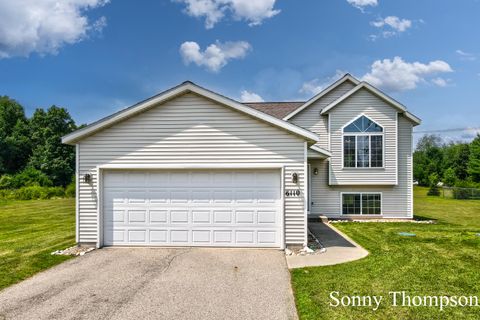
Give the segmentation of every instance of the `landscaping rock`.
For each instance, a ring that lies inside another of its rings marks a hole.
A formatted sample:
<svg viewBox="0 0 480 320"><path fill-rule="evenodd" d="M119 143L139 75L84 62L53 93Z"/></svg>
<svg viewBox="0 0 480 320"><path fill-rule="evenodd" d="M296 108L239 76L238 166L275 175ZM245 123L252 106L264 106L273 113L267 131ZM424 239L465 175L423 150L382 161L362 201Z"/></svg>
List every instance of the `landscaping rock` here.
<svg viewBox="0 0 480 320"><path fill-rule="evenodd" d="M365 220L329 220L328 224L329 223L333 224L338 223L353 223L351 222L360 223L396 223L400 222L405 223L428 224L435 224L437 220L416 220L396 219L367 219Z"/></svg>
<svg viewBox="0 0 480 320"><path fill-rule="evenodd" d="M314 235L310 232L309 231L308 237L308 241L307 245L302 248L292 249L285 249L285 254L288 256L302 256L320 254L326 252L326 249Z"/></svg>
<svg viewBox="0 0 480 320"><path fill-rule="evenodd" d="M57 250L51 253L51 255L64 255L77 256L81 256L86 255L84 254L92 251L96 249L93 247L88 247L76 246L72 246L74 247L70 247L63 250Z"/></svg>

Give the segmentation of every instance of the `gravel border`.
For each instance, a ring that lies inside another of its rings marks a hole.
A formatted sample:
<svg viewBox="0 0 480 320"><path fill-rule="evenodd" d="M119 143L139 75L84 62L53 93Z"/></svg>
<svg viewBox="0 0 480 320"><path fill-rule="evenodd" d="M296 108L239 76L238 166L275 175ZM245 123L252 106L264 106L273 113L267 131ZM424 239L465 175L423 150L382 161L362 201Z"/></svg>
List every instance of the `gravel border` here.
<svg viewBox="0 0 480 320"><path fill-rule="evenodd" d="M57 250L51 253L51 255L58 255L77 256L82 256L87 253L92 251L96 249L93 247L77 246L73 246L62 250Z"/></svg>

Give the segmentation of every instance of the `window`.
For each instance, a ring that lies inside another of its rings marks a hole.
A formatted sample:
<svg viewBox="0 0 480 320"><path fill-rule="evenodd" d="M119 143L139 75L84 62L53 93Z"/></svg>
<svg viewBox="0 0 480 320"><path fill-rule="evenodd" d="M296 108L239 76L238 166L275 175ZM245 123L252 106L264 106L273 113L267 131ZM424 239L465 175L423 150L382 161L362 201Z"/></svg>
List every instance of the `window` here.
<svg viewBox="0 0 480 320"><path fill-rule="evenodd" d="M365 116L361 116L348 125L343 130L344 134L343 139L343 158L344 167L349 168L374 168L383 167L383 128L370 119Z"/></svg>
<svg viewBox="0 0 480 320"><path fill-rule="evenodd" d="M381 215L381 193L343 193L342 196L342 214L347 215Z"/></svg>

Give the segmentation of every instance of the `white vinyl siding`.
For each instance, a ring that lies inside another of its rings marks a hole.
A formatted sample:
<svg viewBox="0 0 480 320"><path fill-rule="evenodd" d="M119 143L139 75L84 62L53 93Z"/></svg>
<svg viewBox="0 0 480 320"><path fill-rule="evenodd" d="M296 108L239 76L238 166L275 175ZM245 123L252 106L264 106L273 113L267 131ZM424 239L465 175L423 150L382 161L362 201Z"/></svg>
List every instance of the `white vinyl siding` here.
<svg viewBox="0 0 480 320"><path fill-rule="evenodd" d="M294 124L302 127L318 134L321 140L316 145L329 151L328 126L328 116L320 116L320 111L328 105L355 87L354 83L350 81L346 81L324 96L288 120Z"/></svg>
<svg viewBox="0 0 480 320"><path fill-rule="evenodd" d="M328 179L329 171L328 164L328 160L309 160L311 170L318 169L318 175L311 174L311 200L310 214L323 215L334 218L338 218L342 216L341 199L341 193L382 193L382 216L385 218L411 218L413 215L413 201L412 194L413 190L412 151L412 131L413 127L411 121L402 116L398 116L398 185L386 186L374 186L370 185L360 186L328 186Z"/></svg>
<svg viewBox="0 0 480 320"><path fill-rule="evenodd" d="M98 167L105 166L129 167L142 166L146 169L150 166L208 166L212 168L219 166L255 168L265 166L276 166L284 168L284 189L300 189L301 197L285 197L284 203L285 239L286 244L303 244L306 239L306 220L304 208L304 186L305 150L304 139L244 114L194 94L188 93L173 99L84 139L79 144L79 243L97 242L99 230L98 203ZM93 180L91 185L84 183L80 177L89 172ZM293 184L291 178L295 171L299 177L298 185Z"/></svg>
<svg viewBox="0 0 480 320"><path fill-rule="evenodd" d="M338 105L329 112L330 130L330 149L332 156L330 159L331 169L330 167L329 182L330 185L397 185L397 110L376 96L365 89L361 89L353 95ZM374 121L379 125L383 127L383 168L347 168L343 166L343 136L348 134L343 132L343 127L362 114Z"/></svg>

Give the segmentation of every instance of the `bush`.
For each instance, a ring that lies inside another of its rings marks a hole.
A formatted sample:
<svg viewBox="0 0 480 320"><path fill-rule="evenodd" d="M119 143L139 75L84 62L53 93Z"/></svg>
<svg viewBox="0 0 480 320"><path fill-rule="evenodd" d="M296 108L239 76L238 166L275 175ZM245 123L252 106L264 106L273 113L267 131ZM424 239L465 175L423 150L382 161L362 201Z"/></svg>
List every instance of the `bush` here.
<svg viewBox="0 0 480 320"><path fill-rule="evenodd" d="M449 169L445 170L443 178L443 181L446 186L450 186L450 187L455 185L457 179L453 168L447 168Z"/></svg>
<svg viewBox="0 0 480 320"><path fill-rule="evenodd" d="M5 175L0 178L0 189L18 189L24 187L35 186L48 187L52 187L52 182L45 174L40 171L30 167L25 169L19 173L14 175Z"/></svg>
<svg viewBox="0 0 480 320"><path fill-rule="evenodd" d="M12 200L25 200L48 199L60 197L64 197L65 193L64 189L60 187L48 187L32 186L28 186L30 187L25 187L14 190L0 190L0 198Z"/></svg>
<svg viewBox="0 0 480 320"><path fill-rule="evenodd" d="M10 175L6 174L0 177L0 190L6 189L10 189L13 183L12 181L13 177Z"/></svg>
<svg viewBox="0 0 480 320"><path fill-rule="evenodd" d="M14 195L15 199L22 200L42 199L46 199L46 192L43 187L37 186L32 186L28 187L24 187L17 190L15 190Z"/></svg>
<svg viewBox="0 0 480 320"><path fill-rule="evenodd" d="M74 198L76 195L76 187L75 180L68 185L67 186L65 190L65 196L70 198Z"/></svg>
<svg viewBox="0 0 480 320"><path fill-rule="evenodd" d="M438 196L440 195L440 191L438 187L438 185L439 179L437 174L435 173L434 173L429 176L429 182L430 188L428 192L427 193L428 196Z"/></svg>

